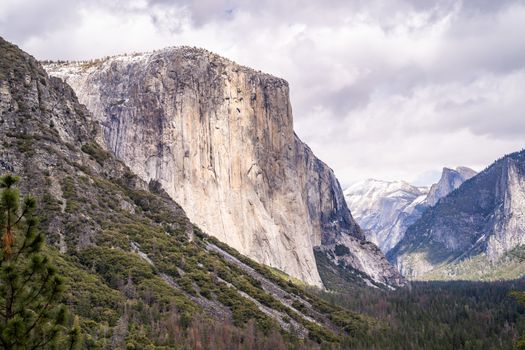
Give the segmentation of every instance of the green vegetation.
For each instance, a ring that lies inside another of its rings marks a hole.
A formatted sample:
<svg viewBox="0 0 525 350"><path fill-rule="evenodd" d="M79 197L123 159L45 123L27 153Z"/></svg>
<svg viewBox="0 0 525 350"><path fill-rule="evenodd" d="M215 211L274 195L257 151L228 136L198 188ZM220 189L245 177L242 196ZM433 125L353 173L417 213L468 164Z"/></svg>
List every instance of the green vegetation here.
<svg viewBox="0 0 525 350"><path fill-rule="evenodd" d="M378 288L374 289L360 285L356 274L345 275L345 271L330 263L323 252L315 251L320 275L331 292L312 290L332 305L337 305L361 315L367 315L378 321L380 326L371 328L368 333L371 342L352 343L342 342L346 346L362 346L366 344L363 348L401 349L510 349L525 330L525 308L519 305L509 294L513 291L525 291L525 279L505 282L469 282L465 281L449 282L412 282L409 287L393 291ZM516 259L508 257L508 262L518 263ZM332 312L332 317L337 318L337 312ZM364 339L361 335L353 339Z"/></svg>
<svg viewBox="0 0 525 350"><path fill-rule="evenodd" d="M371 348L408 350L420 349L512 349L514 344L525 331L525 307L520 305L509 295L513 290L525 291L525 279L505 282L469 282L465 281L447 282L413 282L409 288L392 291L388 291L368 288L347 290L342 293L317 291L318 295L330 303L337 305L371 316L386 326L372 330L373 341L367 346ZM524 302L523 293L513 293L520 296Z"/></svg>
<svg viewBox="0 0 525 350"><path fill-rule="evenodd" d="M81 149L84 153L88 154L94 158L100 165L103 165L104 161L108 159L110 157L109 153L104 150L95 142L92 142L82 145Z"/></svg>
<svg viewBox="0 0 525 350"><path fill-rule="evenodd" d="M460 280L487 281L510 280L522 277L525 270L525 262L518 259L513 253L520 254L522 248L518 247L516 249L506 254L496 261L490 261L485 255L480 255L469 258L457 263L439 266L427 274L420 277L419 280Z"/></svg>
<svg viewBox="0 0 525 350"><path fill-rule="evenodd" d="M325 265L332 269L327 280L331 289L341 288L346 294L330 293L310 290L279 271L257 263L191 225L180 208L152 183L149 191L131 186L135 179L133 175L125 173L114 182L78 165L64 162L65 166L75 167L59 180L60 196L54 191L42 191L42 229L48 229L56 216L65 222L67 254L60 254L54 249L49 250L68 287L63 299L79 318L79 325L85 335L82 346L90 349L139 348L166 349L176 345L179 349L206 348L236 348L248 343L255 349L279 348L390 349L508 348L524 329L523 311L508 294L511 286L490 284L484 285L414 284L412 290L388 291L359 288L361 279L357 271L341 278L336 266ZM266 290L263 282L236 263L209 249L209 245L218 247L291 296L282 300ZM259 304L278 312L285 323L295 322L308 331L304 341L293 328L284 331L274 319L260 310ZM53 183L50 173L35 173L29 177L40 183ZM480 325L476 319L489 319ZM488 291L477 296L477 289ZM61 213L61 204L65 204L65 212Z"/></svg>
<svg viewBox="0 0 525 350"><path fill-rule="evenodd" d="M260 282L233 263L224 259L221 255L206 249L209 244L217 244L241 259L272 281L276 281L288 291L307 299L316 307L325 303L310 295L305 290L279 277L275 271L254 262L191 226L181 210L160 192L156 194L143 190L132 189L123 184L133 181L133 175L122 176L119 184L93 175L62 178L60 185L66 209L62 215L68 219L70 234L66 241L70 253L61 259L60 269L84 289L84 293L68 292L68 302L81 318L81 325L87 334L85 344L105 349L111 341L124 345L130 338L135 346L168 346L170 342L158 337L154 324L176 318L178 323L171 326L180 329L179 341L186 344L191 342L183 329L202 323L213 323L213 313L203 319L200 315L211 311L202 307L201 299L213 304L221 315L231 320L230 327L237 327L237 334L243 334L242 330L249 322L262 342L279 334L279 342L291 348L310 344L290 332L283 330L274 319L260 310L259 303L297 322L308 330L311 342L336 345L343 339L336 333L307 319L287 306L263 289ZM60 210L56 199L46 192L46 201L50 211ZM99 230L86 247L82 240L91 235L90 226ZM361 319L354 327L365 327L361 335L366 336L367 321ZM113 333L125 320L127 325L120 336ZM188 228L194 232L194 240L188 240ZM244 297L243 292L256 302ZM325 317L331 318L324 309ZM152 184L152 190L159 190ZM139 329L142 335L136 335Z"/></svg>
<svg viewBox="0 0 525 350"><path fill-rule="evenodd" d="M521 291L522 292L515 291L510 294L517 299L522 306L525 306L525 292ZM516 341L515 348L518 350L524 350L525 348L525 331L520 338Z"/></svg>
<svg viewBox="0 0 525 350"><path fill-rule="evenodd" d="M508 253L509 256L521 263L525 262L525 245L520 245ZM518 291L514 290L511 294L521 305L525 307L525 291ZM518 350L525 350L525 333L524 331L520 338L516 341L515 348Z"/></svg>
<svg viewBox="0 0 525 350"><path fill-rule="evenodd" d="M0 186L2 190L0 197L0 226L2 233L2 246L0 265L0 343L1 349L49 349L53 348L72 349L80 342L80 330L75 326L69 329L66 308L59 304L64 285L63 280L57 273L56 269L42 249L44 238L42 234L37 232L37 221L33 214L36 206L36 200L31 197L25 197L20 208L19 190L16 186L20 178L10 175L5 175L0 178Z"/></svg>

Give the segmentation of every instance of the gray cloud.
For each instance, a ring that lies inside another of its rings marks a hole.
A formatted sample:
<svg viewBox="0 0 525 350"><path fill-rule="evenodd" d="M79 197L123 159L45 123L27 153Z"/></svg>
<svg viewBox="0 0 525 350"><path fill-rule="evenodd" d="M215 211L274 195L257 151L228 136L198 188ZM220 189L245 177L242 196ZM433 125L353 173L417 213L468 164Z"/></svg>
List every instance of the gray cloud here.
<svg viewBox="0 0 525 350"><path fill-rule="evenodd" d="M464 165L480 169L501 155L523 147L525 136L525 120L521 113L525 107L525 43L520 34L525 32L525 2L521 0L326 0L322 1L276 0L130 0L49 0L5 0L0 3L0 33L39 58L81 59L132 51L142 51L175 45L201 46L244 64L285 78L289 81L297 133L335 170L344 185L368 177L413 180L419 184L429 180L444 166Z"/></svg>
<svg viewBox="0 0 525 350"><path fill-rule="evenodd" d="M171 7L186 8L188 11L194 24L200 26L205 24L213 20L229 20L233 18L234 13L239 6L236 1L226 0L190 1L178 0L180 1L166 0L150 0L148 3L152 6ZM253 3L250 1L245 2L248 4Z"/></svg>
<svg viewBox="0 0 525 350"><path fill-rule="evenodd" d="M345 86L337 91L331 93L327 93L325 98L323 98L323 103L327 105L336 115L343 115L347 112L356 109L362 108L370 102L370 95L373 90L373 86L368 83L359 81L354 84Z"/></svg>
<svg viewBox="0 0 525 350"><path fill-rule="evenodd" d="M16 2L10 2L9 6L6 4L0 5L0 9L3 9L0 16L0 27L2 35L16 42L22 42L32 37L48 35L51 32L64 29L69 25L79 18L76 7L79 3L76 1L50 0L45 2L41 1L20 0ZM1 7L6 6L6 8Z"/></svg>

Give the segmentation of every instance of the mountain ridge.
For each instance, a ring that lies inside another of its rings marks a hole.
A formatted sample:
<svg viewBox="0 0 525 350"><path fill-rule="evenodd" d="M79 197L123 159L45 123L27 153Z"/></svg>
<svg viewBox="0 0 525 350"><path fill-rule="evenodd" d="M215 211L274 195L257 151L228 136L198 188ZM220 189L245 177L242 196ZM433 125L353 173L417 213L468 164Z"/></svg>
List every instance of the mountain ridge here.
<svg viewBox="0 0 525 350"><path fill-rule="evenodd" d="M386 255L403 237L407 229L419 219L423 212L434 205L443 197L458 187L467 179L473 176L476 172L468 167L458 167L454 169L445 167L438 182L429 187L415 186L403 181L386 181L370 179L358 182L344 190L346 200L356 219L365 230L366 237L378 245Z"/></svg>
<svg viewBox="0 0 525 350"><path fill-rule="evenodd" d="M355 217L359 224L364 228L367 238L378 245L382 251L386 252L396 244L405 227L410 223L410 217L416 209L417 205L428 192L428 188L413 186L403 181L394 181L390 182L372 179L368 179L357 183L344 190L345 198Z"/></svg>
<svg viewBox="0 0 525 350"><path fill-rule="evenodd" d="M397 265L403 273L412 278L419 278L432 273L435 269L443 269L443 278L462 278L461 276L446 270L457 269L461 270L461 264L469 264L469 259L484 257L488 264L494 264L504 257L507 252L524 244L524 230L525 224L523 210L525 201L523 183L525 164L525 153L523 150L502 157L477 175L466 181L458 188L442 199L433 207L422 215L421 219L408 229L405 237L387 256Z"/></svg>

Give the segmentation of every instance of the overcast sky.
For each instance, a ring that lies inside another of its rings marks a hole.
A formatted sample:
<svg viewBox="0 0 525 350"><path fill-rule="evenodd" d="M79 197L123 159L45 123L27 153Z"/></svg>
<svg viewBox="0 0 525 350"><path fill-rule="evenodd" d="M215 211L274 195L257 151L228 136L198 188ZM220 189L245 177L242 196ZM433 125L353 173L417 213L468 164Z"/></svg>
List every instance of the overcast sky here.
<svg viewBox="0 0 525 350"><path fill-rule="evenodd" d="M334 169L343 186L365 178L392 180L401 179L420 184L433 182L443 166L467 165L479 171L501 155L525 148L525 1L489 0L452 1L446 0L317 0L313 1L279 0L207 0L201 1L169 0L0 0L0 35L13 42L39 59L86 59L132 51L145 51L169 46L184 45L203 47L246 65L289 80L296 132L321 159Z"/></svg>

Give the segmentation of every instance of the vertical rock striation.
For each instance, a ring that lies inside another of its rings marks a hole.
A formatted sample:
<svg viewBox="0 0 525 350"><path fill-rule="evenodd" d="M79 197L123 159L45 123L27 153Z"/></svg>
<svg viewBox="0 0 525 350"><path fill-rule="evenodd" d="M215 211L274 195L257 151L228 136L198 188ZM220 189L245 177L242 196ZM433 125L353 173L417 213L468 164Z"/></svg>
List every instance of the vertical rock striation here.
<svg viewBox="0 0 525 350"><path fill-rule="evenodd" d="M204 50L188 48L169 48L157 52L122 56L82 63L49 64L45 67L51 74L65 79L104 128L103 144L144 180L157 180L173 199L183 207L190 219L206 231L258 261L280 269L313 285L322 285L314 255L314 247L321 246L331 247L343 237L364 238L348 209L338 182L331 169L315 157L309 148L294 133L287 81L241 66ZM384 261L382 254L373 254L375 259ZM375 275L382 276L382 271L375 271Z"/></svg>

